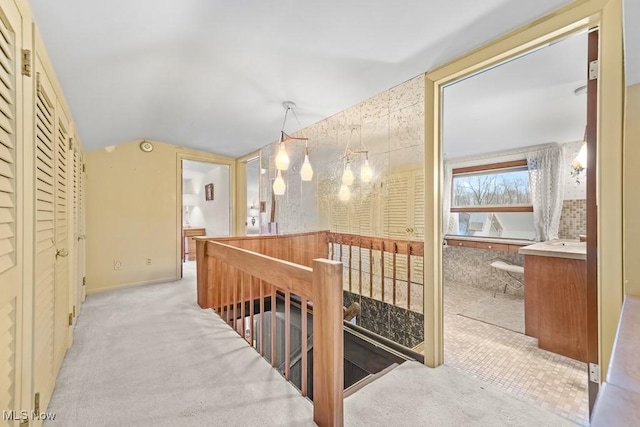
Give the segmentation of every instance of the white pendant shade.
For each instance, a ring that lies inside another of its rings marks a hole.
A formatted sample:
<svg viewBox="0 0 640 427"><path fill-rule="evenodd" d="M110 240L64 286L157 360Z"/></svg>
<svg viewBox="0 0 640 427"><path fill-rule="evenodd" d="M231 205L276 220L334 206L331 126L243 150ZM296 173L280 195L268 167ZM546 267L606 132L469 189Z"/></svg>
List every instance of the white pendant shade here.
<svg viewBox="0 0 640 427"><path fill-rule="evenodd" d="M275 159L275 164L277 169L280 170L287 170L289 166L290 160L288 155L286 151L284 143L280 143L280 145L279 150Z"/></svg>
<svg viewBox="0 0 640 427"><path fill-rule="evenodd" d="M582 146L579 152L574 161L574 165L581 168L586 168L587 166L587 146L586 141Z"/></svg>
<svg viewBox="0 0 640 427"><path fill-rule="evenodd" d="M274 181L272 188L275 195L284 195L286 190L286 186L285 182L282 177L281 172L279 169L275 180Z"/></svg>
<svg viewBox="0 0 640 427"><path fill-rule="evenodd" d="M344 184L342 184L338 195L340 200L344 202L345 202L349 201L350 197L350 191L348 186Z"/></svg>
<svg viewBox="0 0 640 427"><path fill-rule="evenodd" d="M361 168L361 172L360 177L362 182L367 183L371 181L372 180L373 172L369 164L369 163L368 159L366 159L364 164Z"/></svg>
<svg viewBox="0 0 640 427"><path fill-rule="evenodd" d="M313 176L313 170L311 165L309 161L308 154L305 154L305 156L303 164L301 168L300 173L302 181L311 181Z"/></svg>
<svg viewBox="0 0 640 427"><path fill-rule="evenodd" d="M346 186L349 186L353 184L354 176L350 166L350 163L347 163L344 170L342 178L342 184Z"/></svg>

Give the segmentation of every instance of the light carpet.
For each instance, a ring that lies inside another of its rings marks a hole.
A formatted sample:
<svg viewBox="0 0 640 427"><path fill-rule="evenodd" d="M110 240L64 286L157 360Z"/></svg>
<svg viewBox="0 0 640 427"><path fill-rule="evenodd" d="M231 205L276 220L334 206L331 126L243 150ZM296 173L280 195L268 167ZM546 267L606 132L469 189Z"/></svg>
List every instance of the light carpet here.
<svg viewBox="0 0 640 427"><path fill-rule="evenodd" d="M406 362L395 369L345 399L345 426L473 426L497 427L502 426L574 426L570 421L525 403L504 393L496 388L461 374L454 368L445 365L435 369L429 368L417 362Z"/></svg>
<svg viewBox="0 0 640 427"><path fill-rule="evenodd" d="M47 422L47 427L100 426L296 426L312 425L312 406L239 336L209 310L202 310L197 305L193 265L185 267L185 279L177 282L143 286L88 296L82 308L75 332L75 340L64 361L48 410L57 414L55 422Z"/></svg>

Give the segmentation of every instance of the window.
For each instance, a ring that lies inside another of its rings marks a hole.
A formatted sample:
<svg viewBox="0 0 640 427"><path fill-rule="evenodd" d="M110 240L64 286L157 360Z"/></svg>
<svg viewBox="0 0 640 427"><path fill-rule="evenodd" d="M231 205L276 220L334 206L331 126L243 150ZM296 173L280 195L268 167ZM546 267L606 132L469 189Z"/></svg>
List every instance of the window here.
<svg viewBox="0 0 640 427"><path fill-rule="evenodd" d="M530 198L529 177L526 160L515 161L463 168L453 169L452 174L451 213L449 228L450 234L467 236L501 238L532 240L536 237L533 222L533 209Z"/></svg>

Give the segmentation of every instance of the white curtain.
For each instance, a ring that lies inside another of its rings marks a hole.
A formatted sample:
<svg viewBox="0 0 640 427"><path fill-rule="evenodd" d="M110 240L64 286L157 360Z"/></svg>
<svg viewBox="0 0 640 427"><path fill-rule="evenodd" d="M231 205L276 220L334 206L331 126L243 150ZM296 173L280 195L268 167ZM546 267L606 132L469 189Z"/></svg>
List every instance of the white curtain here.
<svg viewBox="0 0 640 427"><path fill-rule="evenodd" d="M563 201L565 171L563 149L558 144L550 147L533 151L527 152L527 159L529 175L531 196L534 216L534 223L537 241L557 240Z"/></svg>
<svg viewBox="0 0 640 427"><path fill-rule="evenodd" d="M442 210L442 230L443 236L450 233L450 232L453 227L452 215L450 211L452 199L452 167L447 161L444 165L443 188L442 201L443 199Z"/></svg>

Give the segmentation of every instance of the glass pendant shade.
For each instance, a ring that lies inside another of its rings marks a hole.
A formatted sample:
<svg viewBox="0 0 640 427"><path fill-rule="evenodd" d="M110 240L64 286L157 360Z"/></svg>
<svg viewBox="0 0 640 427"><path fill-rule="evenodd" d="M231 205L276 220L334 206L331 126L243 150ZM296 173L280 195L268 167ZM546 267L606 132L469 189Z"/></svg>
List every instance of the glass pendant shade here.
<svg viewBox="0 0 640 427"><path fill-rule="evenodd" d="M587 165L587 145L588 144L584 143L581 148L573 163L574 163L574 167L586 169Z"/></svg>
<svg viewBox="0 0 640 427"><path fill-rule="evenodd" d="M342 177L342 184L346 186L349 186L353 184L354 176L350 166L350 163L346 163L346 164Z"/></svg>
<svg viewBox="0 0 640 427"><path fill-rule="evenodd" d="M281 172L279 169L278 172L276 179L275 179L272 187L275 195L285 195L286 185L282 177Z"/></svg>
<svg viewBox="0 0 640 427"><path fill-rule="evenodd" d="M285 148L285 144L281 142L279 148L279 150L275 159L275 164L277 169L281 171L282 170L287 170L289 166L290 160Z"/></svg>
<svg viewBox="0 0 640 427"><path fill-rule="evenodd" d="M303 163L300 172L301 177L302 181L311 181L313 176L313 170L311 164L310 165L308 154L305 154L304 162Z"/></svg>
<svg viewBox="0 0 640 427"><path fill-rule="evenodd" d="M361 168L361 172L360 177L362 182L367 183L371 181L372 180L373 172L369 164L369 163L368 159L366 159L364 164Z"/></svg>
<svg viewBox="0 0 640 427"><path fill-rule="evenodd" d="M344 202L345 202L349 201L350 197L350 191L348 186L344 184L342 184L338 195L340 200Z"/></svg>

